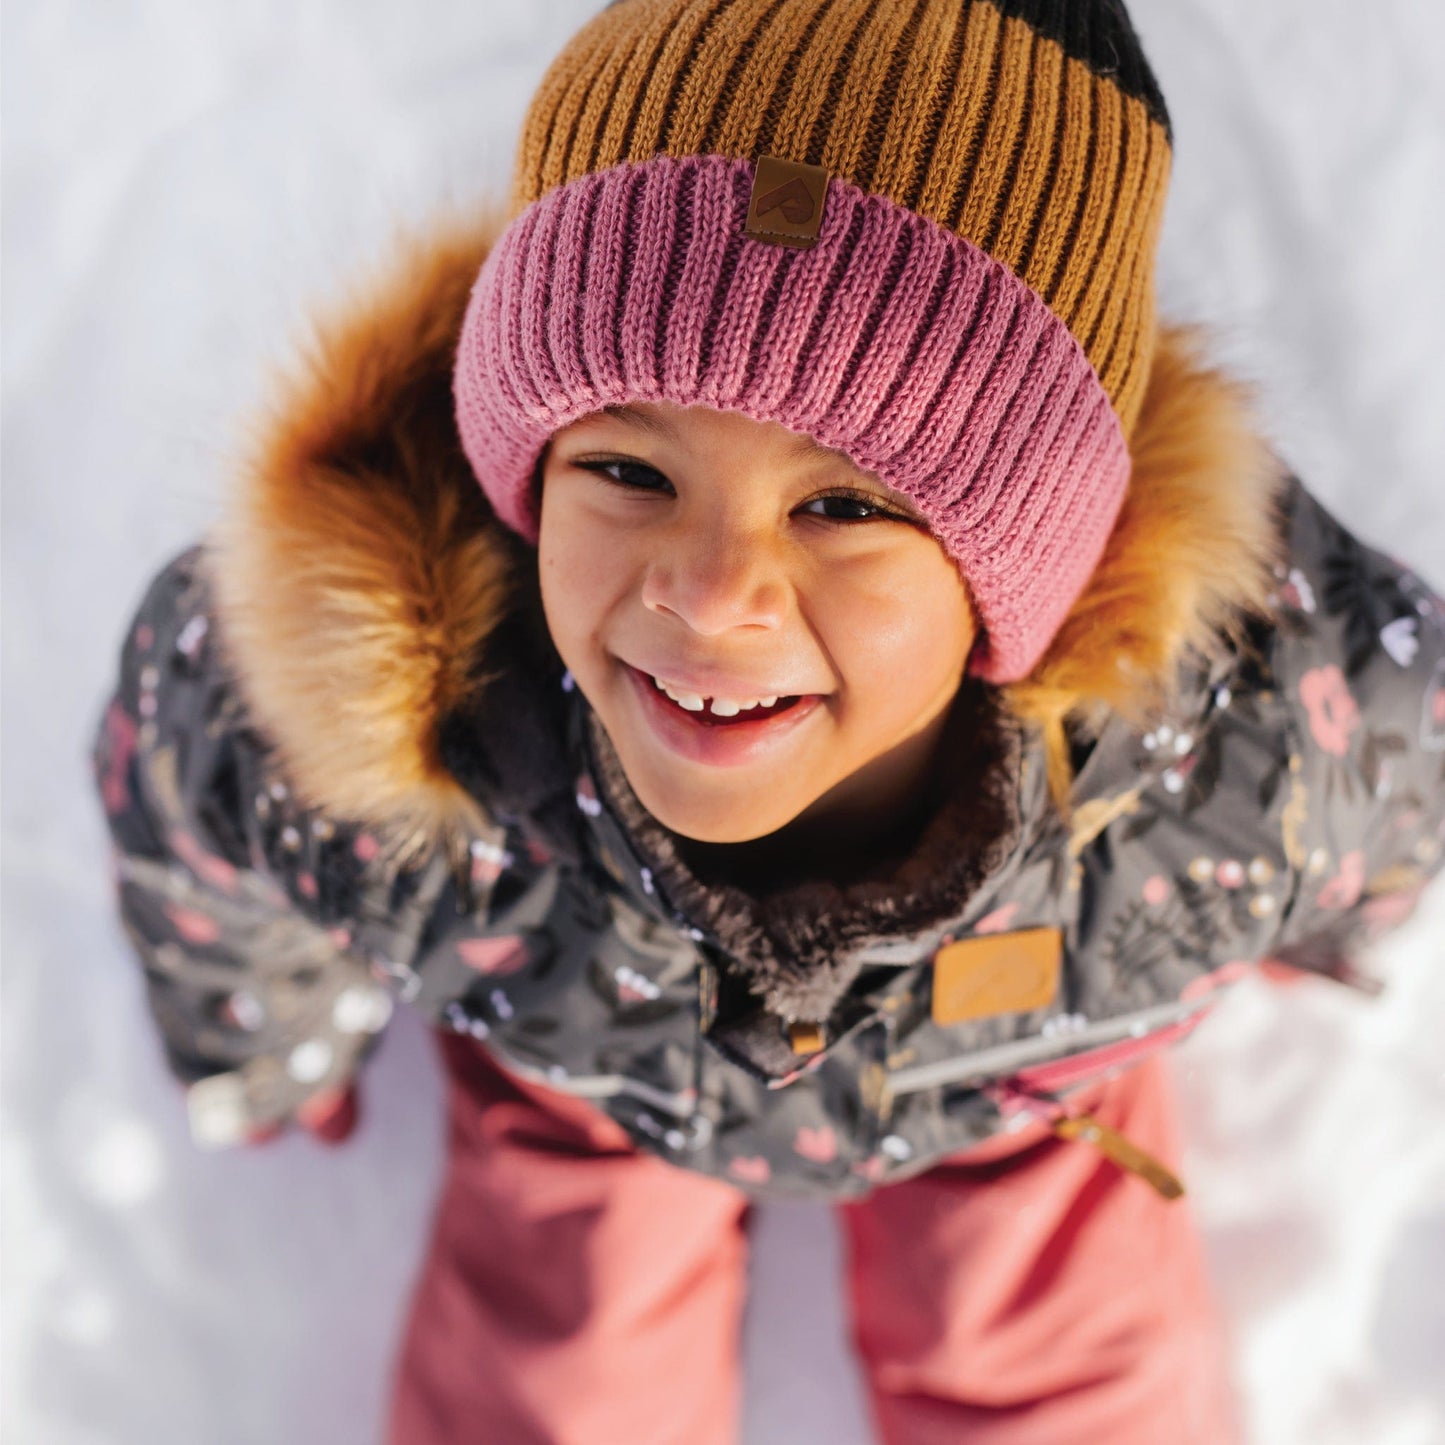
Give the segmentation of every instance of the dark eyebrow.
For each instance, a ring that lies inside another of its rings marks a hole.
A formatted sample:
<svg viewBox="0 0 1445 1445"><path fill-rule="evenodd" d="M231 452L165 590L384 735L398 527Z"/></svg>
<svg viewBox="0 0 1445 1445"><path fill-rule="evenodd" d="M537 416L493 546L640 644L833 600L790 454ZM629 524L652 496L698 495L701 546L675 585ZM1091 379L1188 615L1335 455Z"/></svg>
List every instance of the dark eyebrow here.
<svg viewBox="0 0 1445 1445"><path fill-rule="evenodd" d="M600 409L607 415L651 434L676 443L679 439L676 427L666 418L639 411L629 404L609 404ZM825 446L812 437L802 433L792 433L791 451L801 458L851 461L842 451ZM913 502L905 496L888 487L880 480L877 484L883 488L888 502L921 522L925 520Z"/></svg>

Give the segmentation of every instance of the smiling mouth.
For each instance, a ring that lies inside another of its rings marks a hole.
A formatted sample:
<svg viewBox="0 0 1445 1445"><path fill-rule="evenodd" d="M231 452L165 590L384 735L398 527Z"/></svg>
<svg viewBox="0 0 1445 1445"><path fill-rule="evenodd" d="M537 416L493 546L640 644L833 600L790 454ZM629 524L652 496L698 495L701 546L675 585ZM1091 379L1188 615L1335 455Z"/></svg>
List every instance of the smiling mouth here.
<svg viewBox="0 0 1445 1445"><path fill-rule="evenodd" d="M715 711L716 698L702 698L695 694L685 694L689 705L679 700L654 677L627 664L629 670L655 703L670 714L705 728L738 728L772 719L793 710L807 695L778 696L745 708L734 702L724 701L721 705L722 711Z"/></svg>
<svg viewBox="0 0 1445 1445"><path fill-rule="evenodd" d="M658 701L676 714L695 724L706 727L732 727L741 726L775 717L792 709L802 700L800 696L779 698L772 706L764 707L760 705L731 716L715 714L707 704L700 710L687 709L654 686Z"/></svg>

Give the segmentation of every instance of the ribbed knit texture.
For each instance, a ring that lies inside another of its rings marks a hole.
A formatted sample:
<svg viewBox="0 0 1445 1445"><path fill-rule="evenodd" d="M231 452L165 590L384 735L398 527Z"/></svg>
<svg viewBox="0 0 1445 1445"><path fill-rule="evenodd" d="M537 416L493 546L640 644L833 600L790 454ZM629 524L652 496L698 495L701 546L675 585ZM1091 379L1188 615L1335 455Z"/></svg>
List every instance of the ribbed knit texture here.
<svg viewBox="0 0 1445 1445"><path fill-rule="evenodd" d="M767 154L818 165L866 191L887 196L993 254L1038 293L1081 343L1129 433L1137 416L1154 343L1154 254L1169 173L1170 143L1162 100L1119 0L622 0L602 11L571 40L547 72L525 122L512 185L513 215L552 189L625 160L706 154L752 159Z"/></svg>
<svg viewBox="0 0 1445 1445"><path fill-rule="evenodd" d="M1097 561L1127 485L1129 458L1117 415L1082 350L1061 321L1015 275L975 246L888 199L833 181L818 243L805 251L774 246L743 236L753 169L746 161L660 158L587 176L550 193L513 222L483 268L464 322L455 377L462 443L501 518L531 542L538 536L532 473L549 435L578 417L629 397L732 409L808 432L914 499L969 582L987 635L971 661L974 673L994 682L1013 681L1031 669Z"/></svg>

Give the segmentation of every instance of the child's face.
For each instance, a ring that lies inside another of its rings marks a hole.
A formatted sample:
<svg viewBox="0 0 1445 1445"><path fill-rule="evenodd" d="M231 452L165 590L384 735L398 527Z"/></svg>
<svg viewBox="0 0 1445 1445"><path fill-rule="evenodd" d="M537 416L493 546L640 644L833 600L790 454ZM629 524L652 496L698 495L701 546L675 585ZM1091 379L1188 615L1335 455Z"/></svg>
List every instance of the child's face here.
<svg viewBox="0 0 1445 1445"><path fill-rule="evenodd" d="M554 434L544 458L538 565L544 611L558 652L603 724L639 800L666 828L702 842L740 842L768 835L804 814L826 821L829 809L880 803L879 780L900 775L899 762L939 729L963 676L975 632L974 614L960 576L909 501L845 458L779 425L712 408L640 402L579 420ZM777 697L773 718L715 717L712 698L742 702ZM700 713L666 698L652 678L709 699Z"/></svg>

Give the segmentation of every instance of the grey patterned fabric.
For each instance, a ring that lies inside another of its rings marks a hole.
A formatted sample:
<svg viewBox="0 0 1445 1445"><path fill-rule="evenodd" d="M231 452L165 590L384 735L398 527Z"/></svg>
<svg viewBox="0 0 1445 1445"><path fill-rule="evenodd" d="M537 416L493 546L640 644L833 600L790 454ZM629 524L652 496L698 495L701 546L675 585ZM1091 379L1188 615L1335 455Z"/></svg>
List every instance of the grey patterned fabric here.
<svg viewBox="0 0 1445 1445"><path fill-rule="evenodd" d="M979 693L959 702L989 767L957 771L915 853L869 879L756 898L693 875L632 793L601 728L569 678L524 655L487 696L485 715L449 720L443 742L448 764L483 806L490 823L460 873L441 859L402 869L364 829L301 806L243 711L215 637L203 548L190 549L158 575L135 618L93 752L96 779L114 838L119 902L171 1068L186 1086L196 1140L216 1147L253 1137L357 1076L398 1000L480 1040L514 1070L597 1102L645 1149L756 1192L841 1198L920 1171L1190 1031L1245 968L1267 957L1356 983L1359 947L1400 921L1441 863L1445 834L1445 605L1415 574L1357 541L1292 479L1282 508L1289 537L1272 617L1214 666L1184 680L1174 717L1144 733L1116 719L1081 750L1070 826L1049 804L1040 747ZM1062 934L1062 986L1046 1007L940 1024L932 1011L933 955L946 943L1043 928ZM787 1025L800 1018L822 1025L822 1051L795 1054Z"/></svg>

